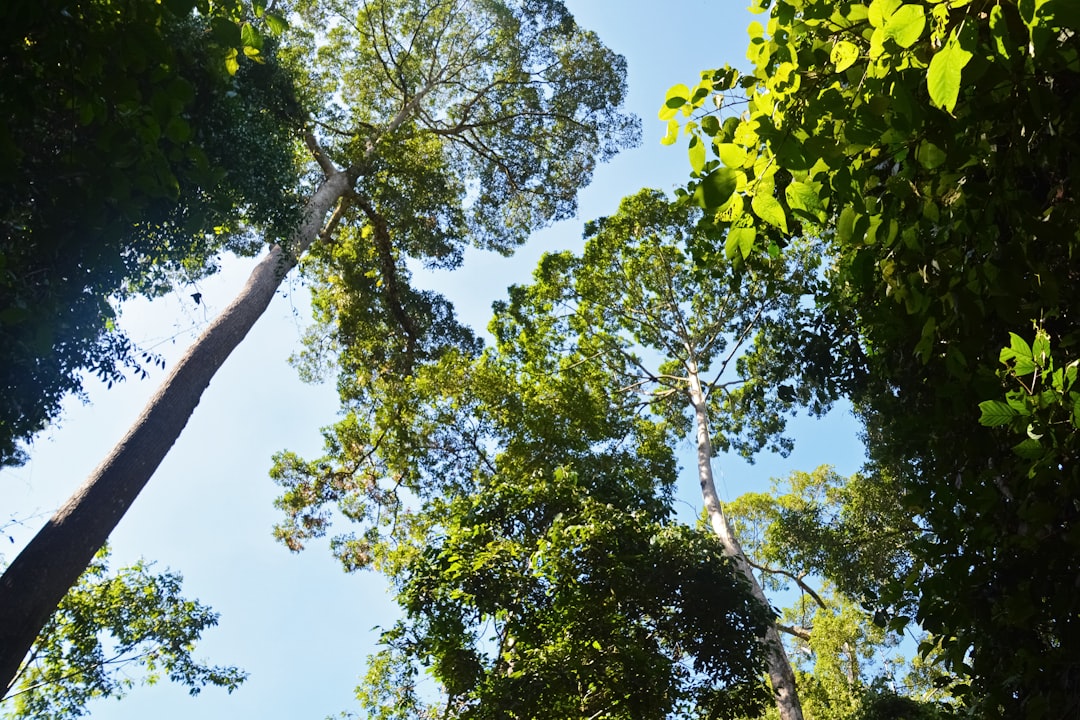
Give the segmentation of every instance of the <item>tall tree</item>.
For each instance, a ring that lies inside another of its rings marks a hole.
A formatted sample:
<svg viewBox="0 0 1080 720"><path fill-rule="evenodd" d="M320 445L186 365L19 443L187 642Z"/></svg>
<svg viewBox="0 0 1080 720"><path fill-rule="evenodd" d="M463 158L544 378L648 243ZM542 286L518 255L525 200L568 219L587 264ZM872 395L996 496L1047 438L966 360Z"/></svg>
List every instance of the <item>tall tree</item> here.
<svg viewBox="0 0 1080 720"><path fill-rule="evenodd" d="M20 446L57 415L65 395L81 392L84 372L94 374L111 384L154 360L134 346L116 325L113 304L136 294L155 295L209 273L221 251L254 255L262 245L239 227L273 234L286 231L296 219L294 137L302 119L289 76L275 59L274 47L249 22L241 32L239 4L217 3L195 19L190 2L148 3L129 0L12 1L0 8L0 102L5 108L0 131L0 465L19 463L25 456Z"/></svg>
<svg viewBox="0 0 1080 720"><path fill-rule="evenodd" d="M313 245L331 246L339 232L357 234L385 306L405 343L407 360L423 342L424 309L402 304L406 291L401 266L405 257L454 265L465 243L508 252L538 226L574 213L577 190L589 180L594 166L637 138L638 122L619 112L625 90L624 61L578 25L557 0L525 0L518 2L375 0L359 4L296 2L288 7L298 22L283 41L298 67L306 68L312 130L304 136L319 170L311 169L301 223L257 265L243 290L187 351L126 436L0 578L0 681L9 682L39 629L136 497L182 430L214 374L265 309L281 281Z"/></svg>
<svg viewBox="0 0 1080 720"><path fill-rule="evenodd" d="M287 512L278 536L295 550L342 518L353 522L330 545L348 570L371 565L389 574L407 616L383 635L384 650L374 657L359 698L372 717L654 718L751 713L769 698L761 681L763 654L758 641L770 614L751 594L714 537L671 523L671 487L675 478L672 431L664 420L641 417L636 397L620 391L593 338L570 333L553 315L537 314L525 325L503 310L497 346L480 355L447 347L406 374L388 372L355 384L346 365L342 386L346 417L326 432L326 455L307 462L288 452L277 456L273 476L286 489L278 504ZM429 667L440 691L437 698L415 691L420 667ZM361 340L342 353L364 353Z"/></svg>
<svg viewBox="0 0 1080 720"><path fill-rule="evenodd" d="M925 532L903 507L897 483L860 474L845 479L826 466L809 473L797 472L774 484L770 493L746 493L726 505L750 562L759 574L766 592L795 591L795 600L782 610L780 628L786 637L806 713L813 718L841 720L879 716L890 699L913 715L930 717L943 708L932 700L949 697L940 683L948 677L928 672L919 660L910 661L895 652L907 623L874 610L882 587L909 576L916 561L910 548Z"/></svg>
<svg viewBox="0 0 1080 720"><path fill-rule="evenodd" d="M1080 10L1073 2L941 2L780 0L757 3L770 17L750 27L753 74L741 80L732 68L705 73L697 87L673 86L661 111L672 142L687 129L694 178L689 189L721 224L746 229L751 254L764 254L770 241L796 233L819 236L835 260L829 271L831 307L852 321L834 335L830 362L811 368L843 380L864 421L873 464L901 483L908 512L924 519L931 533L914 547L928 573L919 579L918 623L933 633L945 668L971 680L955 689L988 716L1054 717L1079 712L1076 688L1080 685L1080 600L1069 578L1080 576L1076 496L1080 487L1069 393L1075 374L1077 298L1077 90L1080 86Z"/></svg>
<svg viewBox="0 0 1080 720"><path fill-rule="evenodd" d="M612 363L611 381L682 432L692 432L696 439L698 476L709 524L762 606L771 608L722 506L713 477L713 458L718 448L736 448L748 457L766 445L782 453L790 450L790 441L782 436L786 414L798 399L822 407L828 398L818 387L779 385L786 361L774 354L773 334L794 332L806 311L800 300L815 284L815 260L794 245L750 264L736 251L731 262L713 267L709 273L696 273L688 253L710 242L713 230L687 202L673 204L656 191L644 191L623 201L617 214L589 225L586 246L581 258L567 253L544 257L532 286L513 289L507 315L525 327L539 320L565 323L568 333L590 338L597 349L594 363ZM764 639L770 679L784 720L802 717L794 677L776 627L770 625Z"/></svg>

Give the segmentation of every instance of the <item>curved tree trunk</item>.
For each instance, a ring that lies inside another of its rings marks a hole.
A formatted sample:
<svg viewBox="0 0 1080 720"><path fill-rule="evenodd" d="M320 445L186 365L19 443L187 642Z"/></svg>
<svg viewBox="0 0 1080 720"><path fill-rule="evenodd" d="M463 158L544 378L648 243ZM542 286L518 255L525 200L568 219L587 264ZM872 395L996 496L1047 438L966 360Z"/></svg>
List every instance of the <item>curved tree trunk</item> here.
<svg viewBox="0 0 1080 720"><path fill-rule="evenodd" d="M21 664L41 630L69 588L73 586L144 487L182 431L213 376L267 308L282 280L319 235L328 211L350 191L353 179L350 173L332 171L306 204L302 222L291 238L291 254L277 244L254 269L241 292L191 346L148 403L132 427L82 485L13 561L0 580L0 698L7 694L16 679Z"/></svg>
<svg viewBox="0 0 1080 720"><path fill-rule="evenodd" d="M723 545L726 554L733 559L739 571L748 581L753 595L766 607L770 605L723 510L715 485L712 469L713 453L705 397L696 365L692 359L688 364L688 380L690 401L694 410L697 435L697 455L700 485L711 526ZM803 715L796 687L795 677L775 623L768 628L764 641L769 674L781 720L803 720Z"/></svg>

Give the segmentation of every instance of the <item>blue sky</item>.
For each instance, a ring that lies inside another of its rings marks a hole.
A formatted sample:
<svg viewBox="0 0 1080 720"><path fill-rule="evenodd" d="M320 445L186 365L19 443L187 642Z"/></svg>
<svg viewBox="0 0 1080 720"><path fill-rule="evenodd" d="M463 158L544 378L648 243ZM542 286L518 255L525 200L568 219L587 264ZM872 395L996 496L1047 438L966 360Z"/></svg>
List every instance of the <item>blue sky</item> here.
<svg viewBox="0 0 1080 720"><path fill-rule="evenodd" d="M338 409L334 387L302 385L287 361L308 321L307 290L294 277L213 381L184 433L112 538L114 567L144 557L184 574L186 593L213 606L221 615L220 625L207 633L197 654L220 664L238 664L252 677L233 695L211 688L195 699L168 683L133 690L123 702L101 701L90 707L94 720L198 718L204 720L321 718L356 708L352 691L379 634L373 627L391 625L395 608L380 577L372 573L345 575L321 542L294 556L269 536L278 515L271 504L278 491L267 475L272 453L286 448L312 456L321 450L319 428L332 422ZM616 211L619 199L645 186L670 190L687 182L689 169L684 144L669 149L659 144L665 128L655 117L668 86L681 82L693 85L700 70L729 63L743 66L747 24L753 19L740 2L721 0L566 0L579 22L629 60L630 109L643 118L644 143L597 170L593 184L582 193L579 216L539 233L511 259L471 252L462 270L416 277L416 283L452 297L462 318L479 329L487 325L491 302L502 297L508 285L527 281L541 252L580 247L583 221ZM61 424L41 435L26 466L0 473L3 514L26 518L25 525L8 528L16 542L1 549L9 558L76 487L127 428L164 374L158 370L146 381L130 380L109 390L91 386L89 404L70 401ZM761 457L755 466L722 456L717 463L721 494L728 498L767 487L769 478L830 462L843 474L855 471L863 460L855 422L842 410L821 421L798 420L793 427L797 448L790 458ZM123 307L121 322L135 340L173 360L242 285L249 263L225 262L222 273L198 285L204 304L195 307L186 287L153 303L133 302ZM684 515L694 516L702 505L692 478L679 496ZM693 451L689 444L679 450L692 466Z"/></svg>

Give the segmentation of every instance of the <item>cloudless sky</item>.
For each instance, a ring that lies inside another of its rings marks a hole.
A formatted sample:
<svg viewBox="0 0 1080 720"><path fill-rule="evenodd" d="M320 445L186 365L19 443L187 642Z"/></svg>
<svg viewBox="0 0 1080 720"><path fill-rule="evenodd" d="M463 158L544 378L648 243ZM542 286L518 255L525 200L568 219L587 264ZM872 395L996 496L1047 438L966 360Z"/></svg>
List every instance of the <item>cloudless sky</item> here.
<svg viewBox="0 0 1080 720"><path fill-rule="evenodd" d="M357 708L352 692L379 635L374 626L390 627L396 610L380 576L369 572L346 576L321 541L295 556L271 539L270 530L280 514L271 506L278 490L267 475L273 452L287 448L309 458L321 453L320 428L335 421L338 405L333 385L303 385L287 362L308 322L307 290L294 276L213 381L182 436L112 537L113 568L142 557L184 574L184 590L221 613L220 626L207 632L196 654L217 664L239 664L251 678L231 695L212 687L195 698L168 682L134 690L122 701L99 701L89 706L93 720L206 720L323 718ZM669 86L681 82L692 85L703 69L729 64L745 66L746 28L752 18L741 3L728 0L566 0L579 23L628 59L629 109L643 118L644 143L598 168L592 184L581 193L579 216L539 233L511 259L471 251L462 270L415 277L416 285L440 291L454 299L461 317L479 330L486 327L492 302L503 297L508 284L527 282L541 252L580 247L583 221L616 212L619 199L647 186L668 190L687 183L689 168L684 143L668 149L658 143L665 129L655 116ZM123 434L165 373L156 369L146 381L132 379L109 390L91 383L88 404L69 401L61 424L41 434L26 466L0 472L0 519L25 518L22 526L10 527L0 551L10 559ZM161 353L170 364L241 287L251 262L226 261L219 275L151 303L136 301L123 306L121 324L140 345ZM767 488L769 479L829 462L844 474L855 471L863 460L855 422L839 409L822 421L798 420L793 426L797 451L789 458L761 457L754 466L723 456L716 463L723 497ZM701 508L696 482L689 477L680 493L680 515L693 518ZM685 464L693 466L693 450L688 443L680 449ZM188 293L201 291L203 304L196 306Z"/></svg>

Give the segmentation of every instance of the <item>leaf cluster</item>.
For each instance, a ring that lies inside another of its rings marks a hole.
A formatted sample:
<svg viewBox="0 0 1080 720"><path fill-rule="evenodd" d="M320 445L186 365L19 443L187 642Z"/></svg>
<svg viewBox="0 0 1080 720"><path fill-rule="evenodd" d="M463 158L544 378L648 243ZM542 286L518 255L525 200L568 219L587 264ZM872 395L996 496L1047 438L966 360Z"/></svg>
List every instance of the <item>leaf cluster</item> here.
<svg viewBox="0 0 1080 720"><path fill-rule="evenodd" d="M111 574L107 569L108 548L101 551L75 587L70 590L39 636L5 700L4 717L50 720L85 716L88 702L96 698L122 697L134 682L129 670L137 666L145 671L142 682L152 684L162 677L186 686L193 696L209 685L225 687L230 693L246 679L246 673L235 667L206 665L191 655L204 630L217 625L218 615L205 605L181 596L181 575L169 572L154 575L149 564L142 561Z"/></svg>
<svg viewBox="0 0 1080 720"><path fill-rule="evenodd" d="M9 3L4 6L0 58L6 72L0 84L0 100L8 111L0 122L0 324L4 347L0 362L0 463L20 462L19 445L57 415L62 397L81 390L85 371L109 383L122 380L127 370L143 373L138 349L116 328L114 302L134 294L156 294L212 271L217 254L225 250L250 253L260 247L249 234L254 227L283 234L296 220L293 133L301 119L289 78L274 61L273 42L267 41L259 63L245 61L232 76L226 71L215 29L222 23L235 27L231 15L195 17L175 4L112 1Z"/></svg>
<svg viewBox="0 0 1080 720"><path fill-rule="evenodd" d="M768 698L760 684L761 660L757 639L769 618L735 576L715 539L684 527L668 525L648 512L633 509L641 500L596 494L582 476L560 467L549 475L535 474L528 486L518 481L487 485L475 495L450 504L439 527L399 580L407 618L384 635L384 657L428 667L442 688L448 714L455 717L603 718L652 718L743 713L755 710ZM387 698L377 692L377 676L361 696L370 707Z"/></svg>

